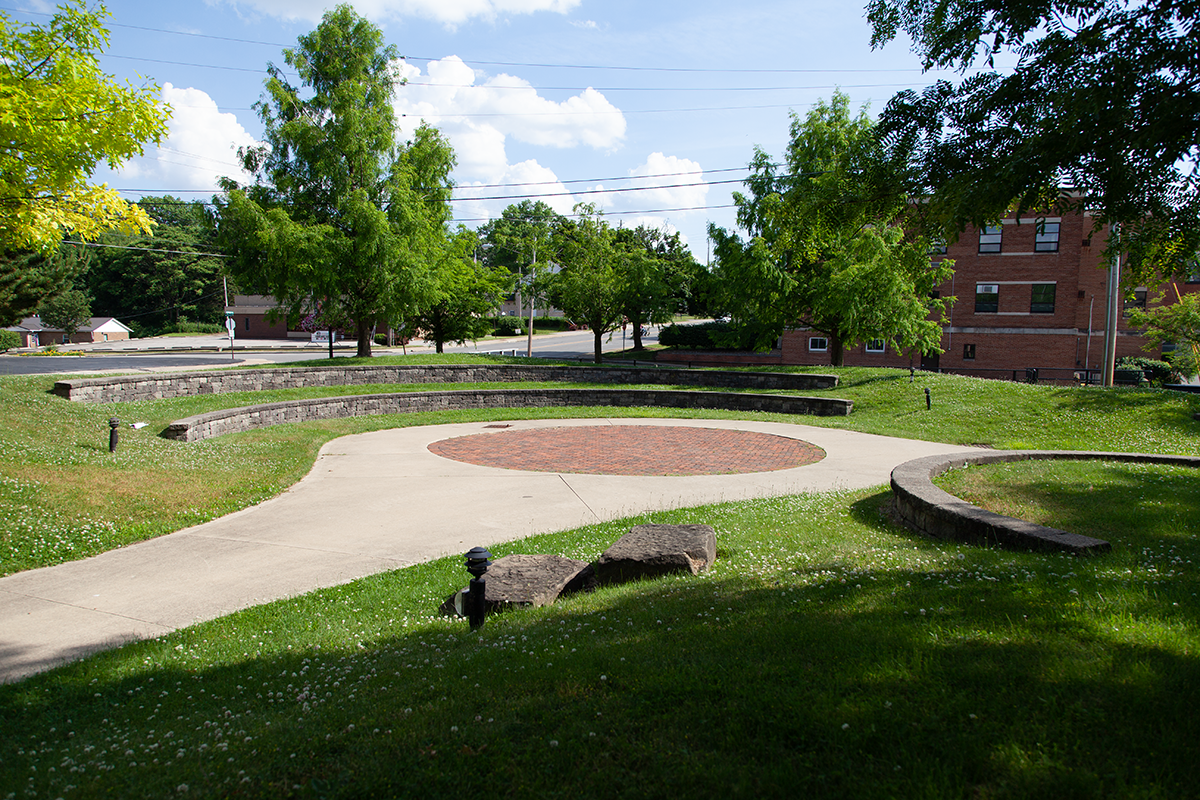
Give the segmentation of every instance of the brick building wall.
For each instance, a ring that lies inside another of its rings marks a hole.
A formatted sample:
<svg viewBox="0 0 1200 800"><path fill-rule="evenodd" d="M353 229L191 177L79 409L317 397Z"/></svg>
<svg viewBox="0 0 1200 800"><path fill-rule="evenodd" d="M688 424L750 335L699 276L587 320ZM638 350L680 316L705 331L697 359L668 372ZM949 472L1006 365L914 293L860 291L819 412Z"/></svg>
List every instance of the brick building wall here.
<svg viewBox="0 0 1200 800"><path fill-rule="evenodd" d="M845 348L846 365L907 367L914 366L986 377L1023 377L1026 368L1038 368L1041 378L1070 381L1078 371L1099 370L1103 359L1107 271L1102 265L1103 235L1090 236L1093 219L1078 213L1044 218L1044 228L1039 232L1039 218L1032 216L1004 220L998 228L982 231L970 228L938 258L954 259L954 277L938 288L941 296L958 298L949 308L941 342L944 353L924 358L917 354L895 352L877 342ZM783 363L820 365L829 363L829 352L820 350L822 335L810 330L785 331L782 343ZM1118 327L1117 356L1162 356L1142 349L1146 341L1123 314ZM1139 287L1137 298L1153 300L1164 287ZM1200 290L1200 282L1176 284L1182 294Z"/></svg>

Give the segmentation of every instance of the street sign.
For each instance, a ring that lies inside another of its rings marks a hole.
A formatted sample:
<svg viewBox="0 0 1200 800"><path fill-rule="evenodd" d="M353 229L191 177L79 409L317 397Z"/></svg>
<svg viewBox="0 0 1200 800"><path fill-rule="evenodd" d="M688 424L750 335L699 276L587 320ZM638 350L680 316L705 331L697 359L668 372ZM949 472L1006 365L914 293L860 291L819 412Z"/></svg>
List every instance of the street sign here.
<svg viewBox="0 0 1200 800"><path fill-rule="evenodd" d="M229 334L230 338L234 338L236 329L236 320L231 316L226 318L225 322L225 326Z"/></svg>

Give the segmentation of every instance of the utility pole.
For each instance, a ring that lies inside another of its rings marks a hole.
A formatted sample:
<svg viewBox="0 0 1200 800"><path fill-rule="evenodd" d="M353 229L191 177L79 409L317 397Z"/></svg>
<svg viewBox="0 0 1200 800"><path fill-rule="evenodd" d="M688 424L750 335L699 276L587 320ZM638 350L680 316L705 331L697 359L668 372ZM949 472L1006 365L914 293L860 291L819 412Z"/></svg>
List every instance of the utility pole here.
<svg viewBox="0 0 1200 800"><path fill-rule="evenodd" d="M532 343L534 320L534 279L536 270L537 256L537 244L535 240L532 246L532 252L533 256L529 276L529 297L530 309L529 324L527 334L527 358L532 358Z"/></svg>
<svg viewBox="0 0 1200 800"><path fill-rule="evenodd" d="M1119 223L1113 223L1110 241L1114 243L1112 261L1110 262L1107 285L1108 299L1106 318L1105 345L1102 386L1113 387L1116 355L1116 341L1121 312Z"/></svg>

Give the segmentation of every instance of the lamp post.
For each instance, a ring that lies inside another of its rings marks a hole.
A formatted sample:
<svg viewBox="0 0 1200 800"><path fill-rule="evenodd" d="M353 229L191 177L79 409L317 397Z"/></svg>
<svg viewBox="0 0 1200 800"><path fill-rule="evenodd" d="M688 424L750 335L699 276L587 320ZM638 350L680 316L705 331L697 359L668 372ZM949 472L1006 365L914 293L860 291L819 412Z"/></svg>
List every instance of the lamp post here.
<svg viewBox="0 0 1200 800"><path fill-rule="evenodd" d="M491 563L491 553L486 549L478 546L471 549L466 555L465 567L472 576L467 593L467 614L472 632L478 629L484 625L486 611L485 593L486 589L486 581L484 576Z"/></svg>
<svg viewBox="0 0 1200 800"><path fill-rule="evenodd" d="M118 430L120 425L120 421L119 418L114 417L109 419L110 432L109 443L109 449L110 453L116 452L118 444L119 436Z"/></svg>

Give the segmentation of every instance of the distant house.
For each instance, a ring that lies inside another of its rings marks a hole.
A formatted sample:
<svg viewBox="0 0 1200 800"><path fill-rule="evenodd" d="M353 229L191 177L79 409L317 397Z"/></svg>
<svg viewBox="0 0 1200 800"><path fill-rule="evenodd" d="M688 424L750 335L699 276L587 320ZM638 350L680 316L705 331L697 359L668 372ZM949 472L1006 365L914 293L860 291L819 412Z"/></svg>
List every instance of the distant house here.
<svg viewBox="0 0 1200 800"><path fill-rule="evenodd" d="M280 314L279 318L272 321L268 321L268 315L279 307L274 297L263 295L234 295L232 303L225 308L227 317L233 318L236 323L236 336L240 338L269 339L308 338L310 334L297 330L293 331L289 330L285 314Z"/></svg>
<svg viewBox="0 0 1200 800"><path fill-rule="evenodd" d="M89 343L126 340L130 338L131 329L113 317L92 317L69 338L65 331L44 326L37 315L22 319L20 323L7 329L18 333L22 338L22 347L33 347L72 343Z"/></svg>

